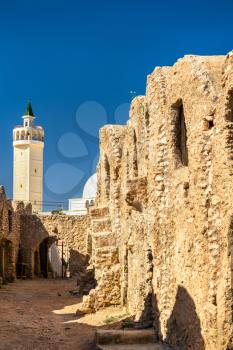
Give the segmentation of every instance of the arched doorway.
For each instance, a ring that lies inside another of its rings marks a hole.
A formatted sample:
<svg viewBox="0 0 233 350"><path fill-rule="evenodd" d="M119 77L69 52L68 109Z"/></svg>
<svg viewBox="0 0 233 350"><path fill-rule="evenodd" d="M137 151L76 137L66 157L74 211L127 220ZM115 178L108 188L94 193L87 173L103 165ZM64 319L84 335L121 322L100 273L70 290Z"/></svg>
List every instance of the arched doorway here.
<svg viewBox="0 0 233 350"><path fill-rule="evenodd" d="M38 247L34 250L32 258L33 270L33 276L35 277L39 277L48 278L48 238L46 238L40 243Z"/></svg>
<svg viewBox="0 0 233 350"><path fill-rule="evenodd" d="M34 251L33 254L32 258L33 272L33 276L38 277L48 278L50 275L53 276L53 268L51 265L50 257L51 253L51 247L56 240L56 237L47 237L40 243Z"/></svg>

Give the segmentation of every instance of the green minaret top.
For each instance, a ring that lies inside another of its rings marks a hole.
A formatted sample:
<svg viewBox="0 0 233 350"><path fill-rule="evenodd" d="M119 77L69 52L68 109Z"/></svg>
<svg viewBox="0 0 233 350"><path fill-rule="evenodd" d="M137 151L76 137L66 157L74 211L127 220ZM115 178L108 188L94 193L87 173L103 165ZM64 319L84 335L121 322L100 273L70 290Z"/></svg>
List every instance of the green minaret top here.
<svg viewBox="0 0 233 350"><path fill-rule="evenodd" d="M29 100L26 110L25 115L34 117L33 111L32 108L30 101Z"/></svg>

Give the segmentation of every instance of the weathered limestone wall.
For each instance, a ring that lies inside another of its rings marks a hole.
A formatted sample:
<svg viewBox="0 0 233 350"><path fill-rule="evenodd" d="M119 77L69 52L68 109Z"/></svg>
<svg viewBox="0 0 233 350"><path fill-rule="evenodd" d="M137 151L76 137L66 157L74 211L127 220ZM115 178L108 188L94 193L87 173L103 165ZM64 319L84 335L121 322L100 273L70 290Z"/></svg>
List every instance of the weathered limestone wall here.
<svg viewBox="0 0 233 350"><path fill-rule="evenodd" d="M31 204L26 206L21 202L12 202L7 199L4 188L0 186L0 283L14 280L16 276L27 277L48 277L49 268L45 268L47 274L41 273L41 261L43 258L47 266L50 245L58 241L60 250L63 241L64 258L69 264L69 270L72 275L79 274L85 278L86 274L90 280L91 276L91 270L86 271L87 265L89 260L88 249L88 234L90 227L90 219L89 215L79 216L51 215L48 216L32 214Z"/></svg>
<svg viewBox="0 0 233 350"><path fill-rule="evenodd" d="M57 241L62 242L63 240L64 252L69 251L69 269L72 275L76 274L84 269L87 263L88 259L87 245L88 243L87 239L88 235L89 221L88 215L82 216L51 215L46 216L42 215L32 215L21 215L21 239L23 250L23 260L27 265L27 276L33 277L35 273L34 258L35 253L39 254L39 248L42 242L46 240L48 243L48 247L53 243Z"/></svg>
<svg viewBox="0 0 233 350"><path fill-rule="evenodd" d="M72 275L78 273L86 264L88 259L87 252L87 245L88 243L87 238L89 226L89 215L77 216L69 216L53 215L51 216L40 216L39 218L44 227L49 234L51 236L55 234L58 240L63 241L65 246L68 248L70 257L70 263L69 267Z"/></svg>
<svg viewBox="0 0 233 350"><path fill-rule="evenodd" d="M23 205L19 203L17 204L12 202L6 198L5 190L1 185L0 190L0 274L1 282L10 282L14 281L16 277L16 273L18 253L20 240L20 215L26 211Z"/></svg>
<svg viewBox="0 0 233 350"><path fill-rule="evenodd" d="M112 304L123 304L134 316L139 325L151 325L153 321L158 337L173 345L178 345L181 349L206 350L216 350L233 349L233 336L232 327L233 315L232 270L233 238L232 201L231 190L232 186L233 75L233 53L226 56L209 57L186 56L171 67L156 68L148 78L146 96L137 97L132 103L129 121L126 126L106 126L100 130L100 159L97 171L98 175L98 192L96 208L92 210L89 248L91 253L91 260L96 272L97 286L84 301L83 308L91 311Z"/></svg>

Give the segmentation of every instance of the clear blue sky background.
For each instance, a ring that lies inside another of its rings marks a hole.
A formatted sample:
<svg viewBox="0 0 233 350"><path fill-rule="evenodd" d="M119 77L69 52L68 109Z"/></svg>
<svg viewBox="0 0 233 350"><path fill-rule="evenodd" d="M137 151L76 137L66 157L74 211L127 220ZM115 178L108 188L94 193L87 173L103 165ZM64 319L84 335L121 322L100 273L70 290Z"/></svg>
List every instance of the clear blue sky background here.
<svg viewBox="0 0 233 350"><path fill-rule="evenodd" d="M15 125L20 123L28 99L30 98L39 124L43 125L46 134L45 155L45 181L44 198L45 202L64 201L70 197L80 194L84 183L93 172L98 155L97 130L103 123L126 122L128 104L132 98L131 89L138 94L144 94L147 75L158 65L171 65L179 58L186 54L212 55L225 54L233 48L233 0L143 0L85 0L40 0L0 1L0 165L0 182L7 188L8 197L12 197L12 130Z"/></svg>

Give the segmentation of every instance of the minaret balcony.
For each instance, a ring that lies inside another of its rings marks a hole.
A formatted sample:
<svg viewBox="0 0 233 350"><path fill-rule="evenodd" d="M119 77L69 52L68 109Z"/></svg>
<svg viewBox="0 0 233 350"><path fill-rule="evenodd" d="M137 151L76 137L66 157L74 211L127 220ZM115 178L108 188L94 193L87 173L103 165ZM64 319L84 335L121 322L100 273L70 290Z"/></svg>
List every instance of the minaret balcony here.
<svg viewBox="0 0 233 350"><path fill-rule="evenodd" d="M13 141L13 146L28 145L34 145L32 144L44 147L44 141L40 140L22 139L24 140L17 140Z"/></svg>

